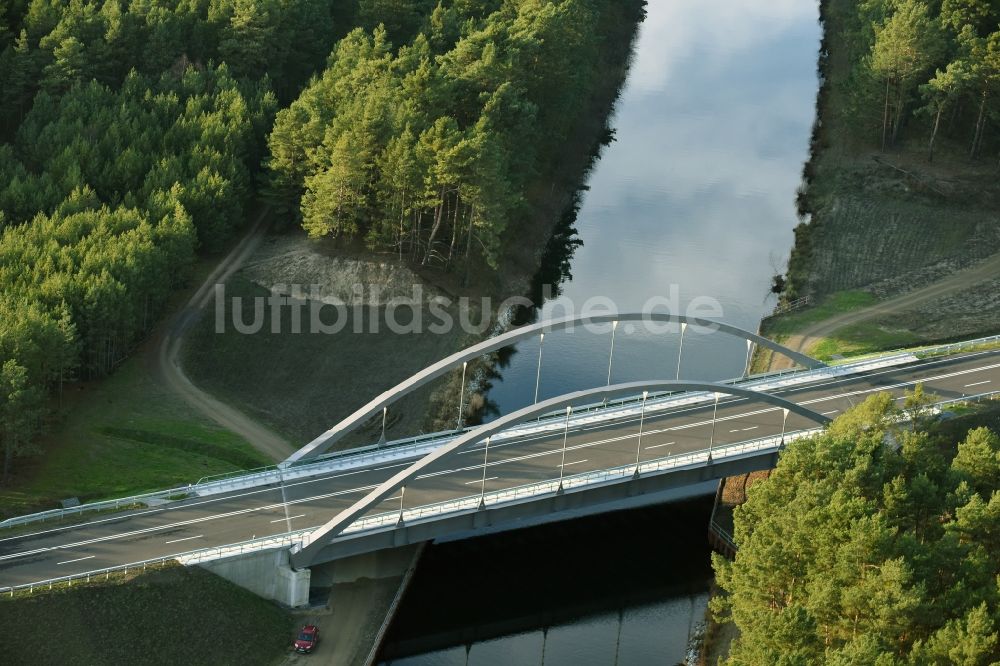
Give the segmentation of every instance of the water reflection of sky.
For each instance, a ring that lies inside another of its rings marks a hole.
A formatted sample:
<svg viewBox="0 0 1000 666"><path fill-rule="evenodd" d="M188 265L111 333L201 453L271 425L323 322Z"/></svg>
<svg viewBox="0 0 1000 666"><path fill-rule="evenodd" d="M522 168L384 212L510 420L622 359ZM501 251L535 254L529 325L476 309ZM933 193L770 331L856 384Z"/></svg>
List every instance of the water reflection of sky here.
<svg viewBox="0 0 1000 666"><path fill-rule="evenodd" d="M820 35L816 3L803 0L651 0L636 48L636 57L613 123L617 139L604 153L591 178L576 225L584 242L572 261L573 280L564 285L562 297L546 304L542 315L558 314L571 303L577 311L590 296L608 296L620 311L640 309L650 296L669 295L670 285L678 284L682 309L697 295L718 299L728 322L754 330L770 303L766 300L773 264L784 264L792 239L794 200L807 150L817 85L816 60ZM608 337L579 333L547 337L541 391L542 397L603 383L607 373ZM673 377L676 360L676 340L618 330L613 381ZM746 344L719 336L689 336L685 341L683 376L716 379L741 373ZM530 402L534 387L537 343L523 343L489 396L506 412Z"/></svg>

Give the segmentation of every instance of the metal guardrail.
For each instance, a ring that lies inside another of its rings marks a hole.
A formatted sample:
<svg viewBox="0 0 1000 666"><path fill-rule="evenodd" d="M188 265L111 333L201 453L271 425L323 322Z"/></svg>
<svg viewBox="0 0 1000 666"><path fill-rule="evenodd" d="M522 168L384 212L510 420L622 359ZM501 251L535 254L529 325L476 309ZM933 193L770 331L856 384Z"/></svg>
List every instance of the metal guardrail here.
<svg viewBox="0 0 1000 666"><path fill-rule="evenodd" d="M851 356L831 362L831 367L837 367L841 365L847 365L861 361L901 354L911 354L919 358L928 358L936 356L943 356L973 350L978 347L982 347L995 344L1000 344L1000 335L991 335L964 341L934 345L903 348L887 351L874 352L855 356Z"/></svg>
<svg viewBox="0 0 1000 666"><path fill-rule="evenodd" d="M86 503L73 507L54 509L6 519L0 522L0 529L13 527L30 523L63 518L92 511L117 510L143 504L150 500L160 500L169 501L169 498L190 493L190 487L181 487L168 490L157 491L123 498Z"/></svg>
<svg viewBox="0 0 1000 666"><path fill-rule="evenodd" d="M959 404L973 402L977 403L985 401L991 401L1000 399L1000 390L998 390L947 400L938 402L933 405L933 409L939 413L942 407L953 404Z"/></svg>
<svg viewBox="0 0 1000 666"><path fill-rule="evenodd" d="M948 355L963 351L993 344L1000 344L1000 335L992 335L971 340L945 344L928 347L918 348L912 352L918 356L925 355L933 356L940 355Z"/></svg>
<svg viewBox="0 0 1000 666"><path fill-rule="evenodd" d="M30 594L37 588L51 589L56 585L64 583L71 587L74 581L90 582L103 576L108 580L112 574L122 573L126 574L131 570L145 570L150 567L160 566L172 561L178 561L185 566L230 556L287 546L298 540L303 534L313 531L314 527L273 536L259 538L225 546L211 547L169 555L53 578L0 588L0 594L7 594L12 597L16 591L27 590Z"/></svg>
<svg viewBox="0 0 1000 666"><path fill-rule="evenodd" d="M727 530L720 525L713 519L711 519L709 525L710 528L717 537L726 543L734 552L737 548L733 535Z"/></svg>
<svg viewBox="0 0 1000 666"><path fill-rule="evenodd" d="M333 461L350 461L344 469L359 467L391 457L395 459L419 455L425 446L430 448L454 437L468 429L428 433L375 445L325 454L312 462L281 469L276 465L203 477L194 484L117 499L86 503L73 507L54 509L6 519L0 522L1 529L72 516L94 511L117 510L135 505L143 505L150 500L168 501L179 495L210 494L242 487L267 485L288 478L299 478L323 471ZM797 382L805 382L814 377L843 373L852 366L875 364L903 360L908 356L923 357L951 354L991 344L1000 344L1000 334L955 343L883 353L868 357L852 359L843 364L815 370L780 371L727 380L723 383L740 383L755 387L770 386L775 380L784 383L786 376L794 376ZM641 396L579 406L573 410L578 417L597 411L608 414L636 406L641 402ZM531 425L512 430L512 436L518 436L535 428L563 421L564 412L542 415ZM679 394L664 393L654 395L647 399L647 409L651 411ZM686 401L692 404L711 399L711 393L692 394Z"/></svg>
<svg viewBox="0 0 1000 666"><path fill-rule="evenodd" d="M346 528L342 534L346 534L377 529L448 513L478 509L482 506L496 505L525 498L557 493L560 483L558 479L554 479L465 497L396 511L382 513L359 519ZM749 441L660 458L640 463L638 470L639 475L672 470L679 467L738 456L751 452L757 453L777 451L783 443L820 433L823 428L813 428L786 433L783 438L779 436L764 437ZM634 475L637 470L635 463L569 476L561 480L564 489L616 480ZM1000 394L1000 390L938 402L933 406L937 411L948 405L996 399Z"/></svg>

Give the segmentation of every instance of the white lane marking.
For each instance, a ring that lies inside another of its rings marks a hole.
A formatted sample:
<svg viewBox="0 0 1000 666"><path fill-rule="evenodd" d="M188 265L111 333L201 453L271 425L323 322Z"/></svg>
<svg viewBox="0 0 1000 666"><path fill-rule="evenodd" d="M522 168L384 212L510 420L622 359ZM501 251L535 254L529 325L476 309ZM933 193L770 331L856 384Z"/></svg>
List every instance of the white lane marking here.
<svg viewBox="0 0 1000 666"><path fill-rule="evenodd" d="M93 555L70 560L56 563L59 565L67 564L81 561L91 559L97 556Z"/></svg>
<svg viewBox="0 0 1000 666"><path fill-rule="evenodd" d="M968 384L964 386L965 388L982 385L986 384L991 383L991 380L984 380L986 381L981 381Z"/></svg>
<svg viewBox="0 0 1000 666"><path fill-rule="evenodd" d="M468 485L481 483L485 480L483 479L479 479L471 481L465 482L465 485ZM500 477L494 476L490 477L486 477L485 481L495 480L499 478Z"/></svg>
<svg viewBox="0 0 1000 666"><path fill-rule="evenodd" d="M669 446L674 444L677 443L673 441L665 443L659 444L644 447L645 450L647 450L659 448Z"/></svg>
<svg viewBox="0 0 1000 666"><path fill-rule="evenodd" d="M757 429L760 426L750 426L752 427L747 427L742 429L743 432Z"/></svg>
<svg viewBox="0 0 1000 666"><path fill-rule="evenodd" d="M278 492L277 488L268 486L240 493L217 495L204 499L138 511L86 522L81 524L63 526L17 536L0 538L0 543L11 540L35 537L62 531L67 531L86 526L92 526L123 519L162 513L174 510L185 509L273 492ZM369 468L359 468L322 476L318 475L304 480L285 484L285 488L289 488L342 478L375 471ZM413 463L402 463L378 469L387 469L393 467L404 467ZM373 489L373 485L353 489L358 492ZM174 523L162 527L161 529L174 526ZM316 496L316 498L325 499L325 496ZM306 498L298 501L306 501L311 498Z"/></svg>
<svg viewBox="0 0 1000 666"><path fill-rule="evenodd" d="M803 406L852 396L868 394L902 388L939 379L945 379L980 371L1000 368L1000 363L988 366L958 371L896 384L888 386L870 387L832 396L823 396L798 403ZM730 421L781 411L781 407L767 407L742 413L719 417L716 421ZM577 450L630 439L636 435L625 434L570 446L566 450ZM648 430L649 436L670 431L685 430L712 425L711 419L680 425ZM562 449L552 449L499 460L489 464L496 465L527 460L560 452ZM470 465L449 470L445 470L418 475L416 479L425 479L461 471L475 470L479 465ZM521 444L531 440L516 440ZM905 395L895 400L905 400ZM542 439L550 435L535 438Z"/></svg>
<svg viewBox="0 0 1000 666"><path fill-rule="evenodd" d="M307 514L299 514L297 515L288 517L287 520L291 520L303 517ZM271 520L270 523L284 522L287 518L280 518L275 520Z"/></svg>
<svg viewBox="0 0 1000 666"><path fill-rule="evenodd" d="M204 536L202 535L196 535L194 536L171 540L164 542L167 544L177 543L190 540L201 538Z"/></svg>
<svg viewBox="0 0 1000 666"><path fill-rule="evenodd" d="M836 409L820 413L825 416L831 415L836 413L840 411Z"/></svg>
<svg viewBox="0 0 1000 666"><path fill-rule="evenodd" d="M733 429L728 432L732 433L735 433L740 431L740 429Z"/></svg>
<svg viewBox="0 0 1000 666"><path fill-rule="evenodd" d="M286 503L279 503L262 506L236 510L218 514L189 519L166 525L144 528L105 536L86 539L69 544L39 548L0 556L0 561L33 555L60 549L79 547L96 543L131 537L172 528L182 527L203 522L259 512L280 509L289 505L330 498L362 491L369 491L379 487L375 484L364 487L339 491L293 500Z"/></svg>
<svg viewBox="0 0 1000 666"><path fill-rule="evenodd" d="M768 392L774 395L779 395L812 392L824 388L836 390L837 385L868 382L883 375L888 375L908 371L916 372L930 370L937 366L991 354L990 350L957 357L944 358L921 362L910 367L891 367L862 373L822 379L814 382L788 387L782 387ZM675 407L647 416L647 420L662 420L674 418L693 412L704 410L705 405L699 405ZM602 428L610 428L639 422L637 417L625 417L610 419L606 424L573 428L571 432L580 432ZM493 444L490 448L499 449L503 447L524 444L552 437L552 433L530 434L523 437ZM888 387L909 386L936 379L947 378L960 374L998 368L1000 364L996 364L938 376L922 378ZM850 400L852 396L884 390L885 386L846 393L841 393L809 400L798 403L805 405L823 401L844 398ZM775 407L726 418L730 419L777 411L781 408ZM743 402L750 402L748 397L734 397L726 402L730 406ZM475 446L458 453L462 454L482 452L483 446ZM707 421L694 425L704 425Z"/></svg>
<svg viewBox="0 0 1000 666"><path fill-rule="evenodd" d="M581 459L583 460L579 460L571 462L565 463L565 465L559 465L556 467L562 467L574 465L586 462L589 460L587 459Z"/></svg>

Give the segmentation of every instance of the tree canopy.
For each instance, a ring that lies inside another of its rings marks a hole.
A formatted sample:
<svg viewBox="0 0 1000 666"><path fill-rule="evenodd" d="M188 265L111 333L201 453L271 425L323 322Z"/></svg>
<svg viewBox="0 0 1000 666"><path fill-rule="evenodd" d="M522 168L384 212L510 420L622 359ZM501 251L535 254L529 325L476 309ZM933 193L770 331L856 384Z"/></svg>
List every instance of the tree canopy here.
<svg viewBox="0 0 1000 666"><path fill-rule="evenodd" d="M716 611L735 622L740 632L729 657L728 664L771 664L986 665L998 662L1000 650L1000 437L986 428L971 429L957 445L933 433L924 422L913 428L898 426L900 413L889 395L881 393L836 420L825 434L790 443L770 478L751 487L747 502L735 512L735 540L740 548L734 562L714 557L719 584L728 594L712 602Z"/></svg>
<svg viewBox="0 0 1000 666"><path fill-rule="evenodd" d="M0 195L0 408L5 480L14 457L28 452L43 421L48 393L75 375L100 376L110 371L151 325L170 290L182 282L198 248L217 251L243 219L253 191L253 181L280 96L295 92L327 53L332 37L329 5L313 0L292 0L279 5L268 0L215 0L193 3L164 0L50 1L5 2L0 18Z"/></svg>
<svg viewBox="0 0 1000 666"><path fill-rule="evenodd" d="M966 141L970 158L979 158L987 147L1000 151L1000 136L996 130L1000 115L1000 3L995 0L864 0L847 4L857 12L848 18L845 36L850 60L856 64L854 75L847 84L855 102L849 113L853 125L864 135L879 127L882 151L896 145L910 121L924 119L913 127L911 135L928 137L928 159L933 159L937 138L944 134L958 141Z"/></svg>
<svg viewBox="0 0 1000 666"><path fill-rule="evenodd" d="M438 4L411 41L395 47L389 37L414 31L380 24L372 30L356 29L339 42L325 70L288 108L279 112L269 142L272 197L282 208L297 212L310 235L361 239L372 249L391 249L424 265L450 266L460 258L496 266L507 239L516 238L527 185L538 172L540 161L565 139L595 83L595 64L590 56L598 47L599 3L593 0L513 0L509 2L461 2Z"/></svg>

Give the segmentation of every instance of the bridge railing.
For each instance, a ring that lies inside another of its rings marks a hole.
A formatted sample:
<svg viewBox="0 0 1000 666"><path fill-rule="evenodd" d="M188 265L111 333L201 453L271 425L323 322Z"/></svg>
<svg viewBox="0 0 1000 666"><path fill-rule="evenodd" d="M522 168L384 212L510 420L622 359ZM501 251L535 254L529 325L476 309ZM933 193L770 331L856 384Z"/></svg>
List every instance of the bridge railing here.
<svg viewBox="0 0 1000 666"><path fill-rule="evenodd" d="M345 529L343 535L395 526L402 516L403 523L459 512L478 509L481 502L487 506L558 493L560 482L558 478L522 485L409 508L377 514L358 519ZM639 464L639 476L668 472L684 466L705 464L710 453L713 461L766 451L777 451L783 439L779 436L770 436L735 444L725 445L644 461ZM562 480L563 490L610 482L617 482L633 476L637 466L632 463L611 468L565 476ZM791 441L821 432L821 427L785 433L784 442Z"/></svg>
<svg viewBox="0 0 1000 666"><path fill-rule="evenodd" d="M0 594L14 595L15 591L49 588L62 584L71 586L75 580L88 582L119 573L161 565L175 560L187 565L274 548L290 546L315 530L316 526L220 546L209 547L22 584L0 587ZM481 502L488 507L528 498L534 498L558 493L559 479L552 479L420 506L360 518L343 531L346 535L396 526L402 516L403 523L442 516L449 513L478 510ZM705 464L710 453L713 461L754 453L777 451L782 441L781 436L770 436L742 442L662 457L641 462L639 466L640 475L663 473L686 466ZM563 477L563 490L610 482L619 482L633 475L636 470L635 463ZM940 411L949 405L980 402L1000 399L1000 390L937 402L934 411ZM783 441L788 442L818 433L823 429L815 428L789 432L784 435Z"/></svg>

